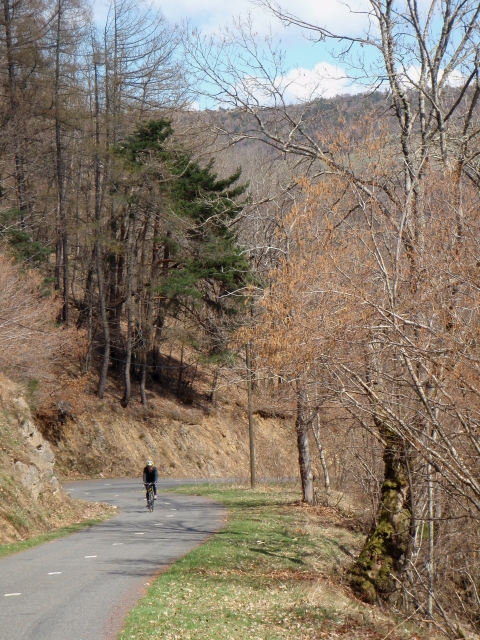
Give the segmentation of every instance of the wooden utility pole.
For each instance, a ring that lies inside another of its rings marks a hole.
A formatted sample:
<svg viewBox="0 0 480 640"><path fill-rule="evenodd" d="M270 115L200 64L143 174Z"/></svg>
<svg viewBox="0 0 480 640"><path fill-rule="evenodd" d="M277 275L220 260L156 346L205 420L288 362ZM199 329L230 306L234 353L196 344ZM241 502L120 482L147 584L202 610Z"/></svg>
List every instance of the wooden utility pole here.
<svg viewBox="0 0 480 640"><path fill-rule="evenodd" d="M254 433L253 426L252 390L252 376L250 354L250 344L246 343L246 348L247 382L248 398L249 433L250 447L250 464L251 486L252 490L256 486L255 469Z"/></svg>

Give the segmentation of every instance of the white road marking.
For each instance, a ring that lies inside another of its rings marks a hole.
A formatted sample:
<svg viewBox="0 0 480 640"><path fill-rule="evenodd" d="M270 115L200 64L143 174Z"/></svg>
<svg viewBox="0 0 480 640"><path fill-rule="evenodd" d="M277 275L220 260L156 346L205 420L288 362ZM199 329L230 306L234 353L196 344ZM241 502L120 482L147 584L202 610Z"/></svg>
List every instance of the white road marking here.
<svg viewBox="0 0 480 640"><path fill-rule="evenodd" d="M114 497L119 497L119 494L115 494Z"/></svg>
<svg viewBox="0 0 480 640"><path fill-rule="evenodd" d="M20 593L6 593L8 594L4 594L4 597L14 596L18 596L22 594Z"/></svg>
<svg viewBox="0 0 480 640"><path fill-rule="evenodd" d="M85 492L85 495L90 495L90 492Z"/></svg>
<svg viewBox="0 0 480 640"><path fill-rule="evenodd" d="M59 575L63 572L49 572L48 575Z"/></svg>
<svg viewBox="0 0 480 640"><path fill-rule="evenodd" d="M135 532L135 535L144 535L144 532Z"/></svg>
<svg viewBox="0 0 480 640"><path fill-rule="evenodd" d="M166 502L164 502L165 505L169 505L172 503Z"/></svg>
<svg viewBox="0 0 480 640"><path fill-rule="evenodd" d="M153 526L161 526L164 524L162 523L157 523Z"/></svg>
<svg viewBox="0 0 480 640"><path fill-rule="evenodd" d="M171 511L176 511L179 509L173 508L172 507Z"/></svg>
<svg viewBox="0 0 480 640"><path fill-rule="evenodd" d="M123 543L113 543L113 546L116 546L123 545Z"/></svg>
<svg viewBox="0 0 480 640"><path fill-rule="evenodd" d="M167 518L171 518L175 516L173 515L167 515Z"/></svg>
<svg viewBox="0 0 480 640"><path fill-rule="evenodd" d="M85 558L95 558L98 556L94 555L89 555L85 556Z"/></svg>
<svg viewBox="0 0 480 640"><path fill-rule="evenodd" d="M106 483L105 486L111 486L111 483Z"/></svg>

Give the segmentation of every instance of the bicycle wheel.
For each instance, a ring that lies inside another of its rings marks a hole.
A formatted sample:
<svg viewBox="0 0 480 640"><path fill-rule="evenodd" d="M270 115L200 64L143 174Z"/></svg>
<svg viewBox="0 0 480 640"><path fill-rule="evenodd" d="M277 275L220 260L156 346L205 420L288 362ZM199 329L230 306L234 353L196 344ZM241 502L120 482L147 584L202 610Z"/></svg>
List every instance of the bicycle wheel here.
<svg viewBox="0 0 480 640"><path fill-rule="evenodd" d="M149 512L153 512L154 508L154 495L153 488L151 488L150 487L148 497L149 495L148 501Z"/></svg>

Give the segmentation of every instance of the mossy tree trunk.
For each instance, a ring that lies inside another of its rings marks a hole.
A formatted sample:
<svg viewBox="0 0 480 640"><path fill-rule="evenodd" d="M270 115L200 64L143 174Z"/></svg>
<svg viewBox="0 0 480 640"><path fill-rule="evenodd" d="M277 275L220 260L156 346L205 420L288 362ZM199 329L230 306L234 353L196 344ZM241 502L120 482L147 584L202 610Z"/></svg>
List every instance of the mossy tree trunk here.
<svg viewBox="0 0 480 640"><path fill-rule="evenodd" d="M372 603L380 599L391 600L395 598L400 579L407 566L411 551L411 533L412 521L411 498L409 479L409 454L402 439L383 422L376 423L386 444L383 457L385 473L381 491L381 501L377 521L367 538L365 545L357 560L349 571L351 585L361 598Z"/></svg>

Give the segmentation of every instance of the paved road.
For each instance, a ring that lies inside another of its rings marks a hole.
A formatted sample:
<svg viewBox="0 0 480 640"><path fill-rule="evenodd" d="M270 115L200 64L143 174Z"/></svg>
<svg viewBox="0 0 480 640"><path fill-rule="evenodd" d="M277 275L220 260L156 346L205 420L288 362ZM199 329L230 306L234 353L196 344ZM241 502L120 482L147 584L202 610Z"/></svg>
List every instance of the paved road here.
<svg viewBox="0 0 480 640"><path fill-rule="evenodd" d="M127 613L142 595L154 576L175 559L191 550L222 526L224 515L223 507L204 498L170 494L159 492L154 513L149 513L145 506L145 494L140 480L103 480L73 483L66 487L72 495L83 499L108 502L118 505L121 513L109 521L67 537L0 560L0 640L104 640L116 638ZM159 481L158 489L179 483L174 481Z"/></svg>

